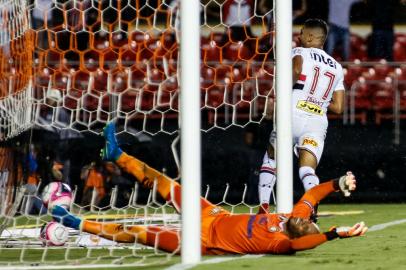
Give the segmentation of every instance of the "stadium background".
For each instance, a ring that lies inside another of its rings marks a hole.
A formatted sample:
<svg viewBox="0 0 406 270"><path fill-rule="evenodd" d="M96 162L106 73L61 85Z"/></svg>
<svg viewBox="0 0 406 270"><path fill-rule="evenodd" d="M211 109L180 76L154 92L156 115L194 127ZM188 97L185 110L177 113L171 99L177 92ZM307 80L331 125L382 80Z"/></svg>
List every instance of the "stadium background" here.
<svg viewBox="0 0 406 270"><path fill-rule="evenodd" d="M392 111L393 99L386 100L386 106L376 109L374 93L369 93L369 107L362 107L357 111L364 114L364 121L357 120L354 124L344 124L342 119L331 119L324 153L318 172L321 179L329 179L340 175L349 169L359 177L359 192L350 200L357 201L380 202L404 201L406 197L406 185L403 179L406 172L406 154L404 119L401 123L400 140L395 142L393 116L379 123L376 119L378 110L384 113ZM203 134L203 185L211 185L210 200L220 201L223 196L226 182L230 184L229 200L240 201L244 183L248 185L248 202L256 203L256 190L258 170L272 125L272 120L266 119L260 125L252 124L245 128L231 127L227 131L215 130ZM139 136L128 136L124 134L119 136L120 141L126 151L139 157L154 167L164 170L169 176L177 176L177 169L170 148L174 136L159 134L145 140ZM84 138L71 139L62 143L68 146L60 154L73 157L70 178L72 184L82 188L84 183L79 178L81 168L96 158L103 143L102 138L90 133L84 133ZM369 72L370 68L378 70L381 63L366 57L367 37L369 33L369 13L362 2L354 6L352 13L353 33L361 37L364 50L361 55L365 57L361 63L364 72ZM35 129L33 133L32 142L38 144L43 154L40 166L45 170L55 154L55 145L60 145L59 134L50 131ZM307 13L295 21L297 30L305 19L312 17L327 18L327 1L309 0ZM405 36L406 11L404 7L395 13L396 31L399 37ZM30 140L31 132L27 132L7 142L1 142L2 146L17 149ZM404 69L406 59L398 58L396 63L384 63L387 68L382 78L374 78L382 81L393 72L396 67ZM295 196L302 193L301 186L295 172ZM49 175L44 172L42 186L51 180ZM404 56L405 43L401 43L400 57ZM169 122L170 129L176 129L177 121ZM158 130L160 124L158 120L150 126ZM19 155L15 155L15 160L23 159L23 148ZM339 197L330 199L337 202ZM151 7L156 2L150 1Z"/></svg>

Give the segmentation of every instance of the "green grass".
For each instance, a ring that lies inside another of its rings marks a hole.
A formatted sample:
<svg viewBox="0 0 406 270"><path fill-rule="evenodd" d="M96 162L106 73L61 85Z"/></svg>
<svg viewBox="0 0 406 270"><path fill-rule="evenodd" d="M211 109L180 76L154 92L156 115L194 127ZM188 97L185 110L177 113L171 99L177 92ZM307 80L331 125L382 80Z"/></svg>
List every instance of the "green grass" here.
<svg viewBox="0 0 406 270"><path fill-rule="evenodd" d="M234 260L212 264L202 264L193 268L197 270L210 269L231 269L235 270L244 269L296 269L307 270L324 269L328 270L341 269L345 270L356 269L370 270L391 269L406 269L406 223L388 227L382 230L369 232L366 236L348 239L338 239L324 244L312 250L304 251L291 256L269 255L258 258L245 259L240 256L233 256ZM140 250L134 251L127 249L110 251L106 249L93 250L84 248L70 250L67 263L63 261L65 249L56 249L51 251L45 261L52 264L81 264L86 263L109 264L118 258L125 258L120 262L125 264L141 262L152 265L139 267L136 269L163 269L180 262L180 256L174 256L168 259L165 253L154 254L152 250ZM365 212L358 214L340 216L336 215L319 218L319 224L322 230L326 230L335 225L351 225L359 221L363 221L370 227L374 225L385 223L397 220L406 219L406 204L383 204L377 205L367 204L321 205L318 211L338 211L361 210ZM0 266L7 262L17 262L21 256L21 250L11 249L1 249L0 254ZM23 257L27 263L41 260L42 250L27 250ZM223 257L217 256L204 256L203 261ZM134 269L134 267L123 267L122 269ZM113 268L97 268L101 269L115 269ZM239 211L244 209L236 209Z"/></svg>

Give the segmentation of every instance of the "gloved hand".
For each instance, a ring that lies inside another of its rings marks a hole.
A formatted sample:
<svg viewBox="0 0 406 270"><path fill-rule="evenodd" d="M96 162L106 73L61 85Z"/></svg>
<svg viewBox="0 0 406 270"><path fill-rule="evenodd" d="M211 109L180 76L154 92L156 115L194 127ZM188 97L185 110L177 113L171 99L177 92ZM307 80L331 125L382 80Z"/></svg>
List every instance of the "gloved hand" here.
<svg viewBox="0 0 406 270"><path fill-rule="evenodd" d="M356 180L354 175L349 171L343 176L339 178L339 187L341 191L345 197L349 197L351 195L351 191L354 191L356 188Z"/></svg>
<svg viewBox="0 0 406 270"><path fill-rule="evenodd" d="M335 227L331 228L329 232L331 233L335 233L337 237L342 238L346 238L350 237L361 236L365 234L367 232L368 228L363 221L358 223L351 227Z"/></svg>

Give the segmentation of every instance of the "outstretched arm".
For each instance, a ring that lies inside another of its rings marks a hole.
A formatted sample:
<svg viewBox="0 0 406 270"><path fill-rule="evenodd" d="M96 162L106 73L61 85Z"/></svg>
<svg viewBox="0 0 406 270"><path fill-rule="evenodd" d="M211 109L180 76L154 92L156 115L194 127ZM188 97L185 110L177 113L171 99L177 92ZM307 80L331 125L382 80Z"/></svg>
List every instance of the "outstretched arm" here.
<svg viewBox="0 0 406 270"><path fill-rule="evenodd" d="M314 234L308 235L293 239L285 239L281 241L275 246L277 247L274 253L279 254L291 254L297 251L312 249L328 241L338 238L344 238L360 236L364 235L369 228L365 226L364 222L360 222L351 227L342 227L334 228L327 232L318 234Z"/></svg>
<svg viewBox="0 0 406 270"><path fill-rule="evenodd" d="M350 171L346 175L334 180L329 181L316 186L305 193L299 201L300 202L296 203L292 212L292 216L296 217L309 218L314 211L314 207L323 199L333 192L337 191L341 191L345 196L349 196L351 191L355 190L356 186L356 182L355 177Z"/></svg>

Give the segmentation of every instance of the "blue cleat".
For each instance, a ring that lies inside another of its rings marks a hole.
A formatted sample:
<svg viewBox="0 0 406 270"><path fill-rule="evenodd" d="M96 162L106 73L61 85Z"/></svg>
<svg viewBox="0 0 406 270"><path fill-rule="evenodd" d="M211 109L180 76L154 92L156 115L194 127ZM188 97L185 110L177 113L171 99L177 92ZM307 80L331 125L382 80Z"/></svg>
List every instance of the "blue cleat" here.
<svg viewBox="0 0 406 270"><path fill-rule="evenodd" d="M103 131L103 135L104 135L106 141L105 146L102 151L102 156L103 160L114 161L115 161L120 157L123 152L119 147L117 141L115 134L115 126L114 122L109 122L106 126Z"/></svg>
<svg viewBox="0 0 406 270"><path fill-rule="evenodd" d="M51 213L54 220L58 222L67 227L79 230L81 225L82 219L79 218L70 213L64 208L58 205L53 207Z"/></svg>

